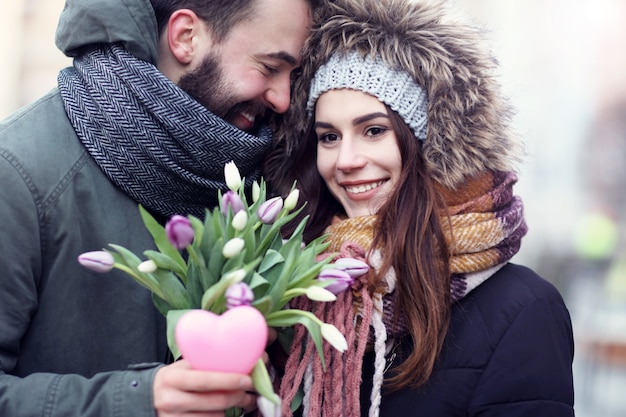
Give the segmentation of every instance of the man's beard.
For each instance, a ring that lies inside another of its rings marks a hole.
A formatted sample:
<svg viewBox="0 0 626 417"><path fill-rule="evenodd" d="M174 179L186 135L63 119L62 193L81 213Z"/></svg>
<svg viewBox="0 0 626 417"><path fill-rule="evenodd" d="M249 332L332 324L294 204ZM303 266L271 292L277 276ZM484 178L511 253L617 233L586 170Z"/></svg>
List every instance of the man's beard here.
<svg viewBox="0 0 626 417"><path fill-rule="evenodd" d="M256 115L254 132L258 129L260 122L265 111L265 107L250 101L241 102L229 92L233 90L224 79L222 69L219 63L219 57L214 53L209 53L205 58L198 68L180 78L178 86L189 95L211 112L217 116L232 124L236 116L243 111Z"/></svg>

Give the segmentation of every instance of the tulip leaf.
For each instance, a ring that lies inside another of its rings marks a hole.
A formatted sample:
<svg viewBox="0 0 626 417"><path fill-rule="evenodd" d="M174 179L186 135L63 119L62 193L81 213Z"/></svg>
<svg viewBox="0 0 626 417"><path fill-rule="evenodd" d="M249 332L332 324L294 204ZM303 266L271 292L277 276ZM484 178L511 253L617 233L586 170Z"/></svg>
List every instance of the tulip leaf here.
<svg viewBox="0 0 626 417"><path fill-rule="evenodd" d="M116 262L126 266L128 269L125 271L130 274L137 282L149 290L164 298L158 282L152 275L140 272L137 268L142 261L133 253L127 249L121 246L113 244L109 245L117 252L111 252Z"/></svg>
<svg viewBox="0 0 626 417"><path fill-rule="evenodd" d="M254 271L248 283L249 286L253 291L258 288L258 292L261 292L265 290L269 285L269 284L268 280L258 273L259 272Z"/></svg>
<svg viewBox="0 0 626 417"><path fill-rule="evenodd" d="M202 247L202 242L205 236L204 233L204 224L201 220L194 216L190 215L188 217L194 231L194 246L198 247Z"/></svg>
<svg viewBox="0 0 626 417"><path fill-rule="evenodd" d="M318 263L307 269L294 271L293 277L289 284L288 288L308 287L312 282L316 282L317 277L325 265L326 266L330 262L332 258L328 258L323 260L318 262Z"/></svg>
<svg viewBox="0 0 626 417"><path fill-rule="evenodd" d="M222 267L222 274L238 269L239 269L244 262L246 247L241 252L233 257L226 260Z"/></svg>
<svg viewBox="0 0 626 417"><path fill-rule="evenodd" d="M188 267L186 288L189 295L190 304L193 308L193 306L200 306L201 300L204 290L202 286L202 278L201 278L203 274L200 270L207 269L190 262Z"/></svg>
<svg viewBox="0 0 626 417"><path fill-rule="evenodd" d="M152 300L154 305L160 313L164 316L166 316L169 311L173 309L173 308L168 302L157 295L153 292L152 293Z"/></svg>
<svg viewBox="0 0 626 417"><path fill-rule="evenodd" d="M225 228L224 217L220 210L216 207L213 211L212 216L207 219L205 227L205 233L209 232L214 235L218 238L220 237L226 239L225 232Z"/></svg>
<svg viewBox="0 0 626 417"><path fill-rule="evenodd" d="M255 365L252 372L251 376L254 382L254 386L257 392L264 397L276 404L280 404L280 400L274 392L272 382L268 372L265 364L262 359L259 359Z"/></svg>
<svg viewBox="0 0 626 417"><path fill-rule="evenodd" d="M255 300L252 302L252 306L256 308L265 316L270 313L273 309L273 305L271 297L267 295Z"/></svg>
<svg viewBox="0 0 626 417"><path fill-rule="evenodd" d="M190 302L188 294L179 278L174 274L172 272L160 269L158 269L153 273L148 275L154 276L158 282L160 288L165 300L175 308L179 309L190 308Z"/></svg>
<svg viewBox="0 0 626 417"><path fill-rule="evenodd" d="M240 233L242 233L240 237L244 240L246 248L256 248L256 236L249 217L246 228ZM251 250L247 250L247 259L245 259L246 262L254 257L255 251Z"/></svg>
<svg viewBox="0 0 626 417"><path fill-rule="evenodd" d="M287 309L285 310L279 310L271 313L266 316L266 320L269 327L291 327L298 323L304 325L307 329L315 345L324 369L325 367L325 362L323 353L322 336L320 327L318 323L308 316L313 313L297 310Z"/></svg>
<svg viewBox="0 0 626 417"><path fill-rule="evenodd" d="M209 212L209 210L206 210L206 216L202 226L202 235L201 244L197 246L205 259L209 258L209 253L206 252L211 250L215 244L215 242L222 236L215 233L213 233L213 229L211 221L213 217L213 213Z"/></svg>
<svg viewBox="0 0 626 417"><path fill-rule="evenodd" d="M169 256L185 270L186 263L178 250L171 244L167 238L164 227L156 221L152 215L141 205L139 205L139 211L146 227L152 236L156 247L163 253Z"/></svg>
<svg viewBox="0 0 626 417"><path fill-rule="evenodd" d="M259 234L261 238L261 241L257 247L255 253L255 257L260 255L268 250L268 248L273 247L273 243L282 243L282 236L280 232L281 228L295 217L301 210L301 208L287 215L280 217L272 224L267 227L269 225L264 225L261 229Z"/></svg>
<svg viewBox="0 0 626 417"><path fill-rule="evenodd" d="M293 268L297 261L297 258L293 257L287 257L285 261L284 265L277 279L270 283L269 294L271 297L274 305L278 305L281 301L289 283L290 272Z"/></svg>
<svg viewBox="0 0 626 417"><path fill-rule="evenodd" d="M186 275L187 273L184 267L182 266L169 256L160 252L152 250L147 250L143 252L147 258L153 260L159 268L171 270L173 272L183 279L183 281L186 281Z"/></svg>
<svg viewBox="0 0 626 417"><path fill-rule="evenodd" d="M274 249L269 249L266 253L260 265L259 264L258 273L262 274L278 264L284 262L284 258L282 254Z"/></svg>
<svg viewBox="0 0 626 417"><path fill-rule="evenodd" d="M206 256L208 260L206 272L202 277L203 290L206 290L217 281L222 274L222 269L225 259L222 255L223 245L224 245L222 236L216 240L216 241L213 247Z"/></svg>
<svg viewBox="0 0 626 417"><path fill-rule="evenodd" d="M166 316L167 330L167 339L168 345L173 356L175 361L181 357L181 353L177 345L175 337L175 332L176 326L179 320L183 315L192 309L173 309L168 311Z"/></svg>
<svg viewBox="0 0 626 417"><path fill-rule="evenodd" d="M143 261L132 252L125 248L121 246L113 244L109 245L118 253L112 253L117 262L120 262L128 266L133 269L136 269L138 265Z"/></svg>

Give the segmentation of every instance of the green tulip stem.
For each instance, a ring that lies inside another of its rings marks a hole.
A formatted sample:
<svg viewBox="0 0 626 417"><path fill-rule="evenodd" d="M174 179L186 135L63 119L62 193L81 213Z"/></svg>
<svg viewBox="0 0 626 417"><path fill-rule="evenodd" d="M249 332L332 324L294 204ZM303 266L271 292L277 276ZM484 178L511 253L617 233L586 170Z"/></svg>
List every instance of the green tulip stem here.
<svg viewBox="0 0 626 417"><path fill-rule="evenodd" d="M324 324L316 315L311 312L302 310L294 309L288 309L284 310L280 310L272 312L266 315L266 320L270 327L285 327L281 322L281 320L289 320L289 316L301 316L309 319L317 325L321 326Z"/></svg>
<svg viewBox="0 0 626 417"><path fill-rule="evenodd" d="M277 395L273 390L272 382L268 372L265 364L262 359L259 359L253 369L251 376L253 380L255 388L259 394L271 401L275 404L279 404L280 399Z"/></svg>
<svg viewBox="0 0 626 417"><path fill-rule="evenodd" d="M123 264L118 263L114 263L113 267L122 271L128 274L132 277L139 283L140 283L145 287L163 299L167 299L166 298L162 291L157 283L148 282L140 276L136 274L134 270L127 266Z"/></svg>
<svg viewBox="0 0 626 417"><path fill-rule="evenodd" d="M199 266L203 265L204 263L199 260L198 254L195 249L192 245L188 245L186 249L188 251L189 255L194 263Z"/></svg>
<svg viewBox="0 0 626 417"><path fill-rule="evenodd" d="M306 288L298 287L294 288L292 288L285 291L280 300L281 304L285 303L294 298L298 296L305 295L307 290Z"/></svg>

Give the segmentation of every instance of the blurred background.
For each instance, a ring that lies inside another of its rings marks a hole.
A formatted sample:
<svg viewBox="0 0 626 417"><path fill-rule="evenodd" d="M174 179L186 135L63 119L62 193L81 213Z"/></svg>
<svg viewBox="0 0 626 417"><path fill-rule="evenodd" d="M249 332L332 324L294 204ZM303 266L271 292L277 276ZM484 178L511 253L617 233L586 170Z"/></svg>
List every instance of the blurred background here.
<svg viewBox="0 0 626 417"><path fill-rule="evenodd" d="M500 63L500 81L517 110L514 127L526 142L527 158L521 169L517 192L524 198L529 232L515 261L530 266L557 286L566 300L575 328L576 354L575 362L576 412L578 417L626 416L626 335L626 0L448 0L487 31L489 42ZM54 46L54 31L64 0L13 0L5 3L0 18L0 52L3 64L0 68L0 120L55 87L58 70L72 63Z"/></svg>

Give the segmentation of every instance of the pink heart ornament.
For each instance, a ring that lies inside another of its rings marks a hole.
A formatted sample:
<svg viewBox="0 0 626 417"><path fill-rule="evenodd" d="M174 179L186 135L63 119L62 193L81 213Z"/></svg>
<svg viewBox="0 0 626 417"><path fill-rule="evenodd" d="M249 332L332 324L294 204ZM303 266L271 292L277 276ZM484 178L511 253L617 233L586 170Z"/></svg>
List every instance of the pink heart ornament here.
<svg viewBox="0 0 626 417"><path fill-rule="evenodd" d="M267 342L268 332L267 325L264 317L256 308L249 306L240 306L231 309L220 315L201 309L189 311L180 317L175 329L175 339L183 358L189 362L192 368L200 370L249 374L252 370L264 351Z"/></svg>

